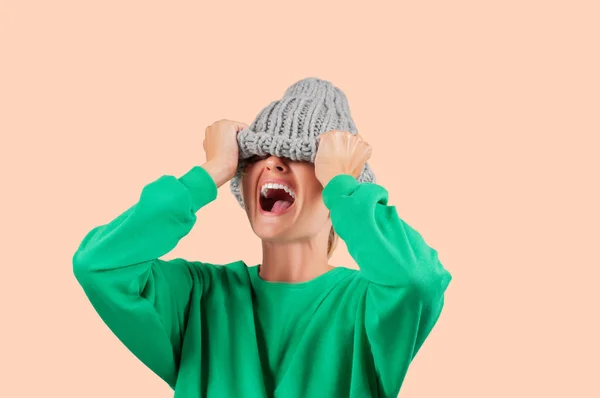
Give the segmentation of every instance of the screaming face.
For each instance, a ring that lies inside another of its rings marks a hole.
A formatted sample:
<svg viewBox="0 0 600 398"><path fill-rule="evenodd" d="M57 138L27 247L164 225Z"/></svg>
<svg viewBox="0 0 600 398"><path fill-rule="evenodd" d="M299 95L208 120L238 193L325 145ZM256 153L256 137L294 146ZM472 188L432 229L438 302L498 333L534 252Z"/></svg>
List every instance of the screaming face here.
<svg viewBox="0 0 600 398"><path fill-rule="evenodd" d="M268 156L260 157L256 156L248 161L241 179L241 188L246 211L253 230L263 240L291 241L312 238L327 226L329 212L322 200L321 196L323 188L314 173L314 165L309 162L291 160L274 156Z"/></svg>

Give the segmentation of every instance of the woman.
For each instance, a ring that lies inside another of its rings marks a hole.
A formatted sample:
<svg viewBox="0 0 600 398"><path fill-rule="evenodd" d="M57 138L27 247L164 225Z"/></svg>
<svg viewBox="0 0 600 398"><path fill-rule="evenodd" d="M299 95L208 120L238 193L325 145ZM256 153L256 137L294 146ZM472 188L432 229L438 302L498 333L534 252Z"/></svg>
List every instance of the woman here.
<svg viewBox="0 0 600 398"><path fill-rule="evenodd" d="M421 235L400 219L394 206L388 204L388 192L376 182L367 161L372 150L356 131L343 92L324 79L306 78L291 85L282 99L265 107L251 125L222 119L207 128L204 143L206 163L195 166L180 177L166 175L143 187L138 203L107 224L95 228L86 235L73 258L74 274L100 317L129 350L175 390L175 397L397 397L409 365L439 318L451 276L440 263L437 252L426 244ZM255 232L262 239L262 263L250 266L241 260L219 265L182 259L161 260L195 225L197 212L217 198L218 188L228 181ZM337 233L345 242L360 270L328 264Z"/></svg>

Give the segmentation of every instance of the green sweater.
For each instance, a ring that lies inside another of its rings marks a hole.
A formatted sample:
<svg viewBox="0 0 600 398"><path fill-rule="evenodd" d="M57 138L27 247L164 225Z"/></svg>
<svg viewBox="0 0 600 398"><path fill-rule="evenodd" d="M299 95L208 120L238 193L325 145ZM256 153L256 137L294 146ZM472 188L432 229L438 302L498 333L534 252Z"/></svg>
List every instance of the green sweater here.
<svg viewBox="0 0 600 398"><path fill-rule="evenodd" d="M399 218L395 206L388 205L388 192L376 183L360 183L349 174L338 174L323 188L322 197L331 214L332 224L361 270L339 267L307 282L297 283L269 282L258 276L258 265L248 265L242 261L218 264L180 259L161 260L195 225L197 211L217 198L218 189L214 181L202 166L195 166L179 178L165 175L144 187L138 202L106 225L97 226L85 236L73 257L74 275L97 313L109 328L134 355L174 389L175 398L208 397L238 397L251 398L274 397L396 397L412 360L439 318L444 302L444 293L452 277L439 261L437 251L427 245L421 235Z"/></svg>

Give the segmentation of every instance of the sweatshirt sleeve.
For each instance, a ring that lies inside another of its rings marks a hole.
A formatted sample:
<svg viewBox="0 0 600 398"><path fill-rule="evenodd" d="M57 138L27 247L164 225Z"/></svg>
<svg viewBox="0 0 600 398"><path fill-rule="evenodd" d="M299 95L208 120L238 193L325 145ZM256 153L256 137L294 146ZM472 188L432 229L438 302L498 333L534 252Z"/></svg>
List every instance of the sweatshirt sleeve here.
<svg viewBox="0 0 600 398"><path fill-rule="evenodd" d="M365 306L364 324L383 396L394 396L400 388L409 365L438 320L444 304L444 293L452 278L450 273L441 264L436 250L427 245L422 236L399 217L395 206L388 204L388 192L383 186L373 183L360 183L350 174L339 174L328 183L322 193L324 202L330 211L333 227L346 244L349 252L359 267L359 273L368 283Z"/></svg>
<svg viewBox="0 0 600 398"><path fill-rule="evenodd" d="M173 249L177 244L192 228L196 221L196 211L217 197L217 186L206 170L199 166L195 166L179 178L165 175L150 183L143 188L137 203L108 223L94 228L84 237L73 257L73 273L91 303L104 322L129 350L155 373L174 388L180 356L189 300L192 294L202 294L202 277L197 264L178 259L167 261L158 259Z"/></svg>

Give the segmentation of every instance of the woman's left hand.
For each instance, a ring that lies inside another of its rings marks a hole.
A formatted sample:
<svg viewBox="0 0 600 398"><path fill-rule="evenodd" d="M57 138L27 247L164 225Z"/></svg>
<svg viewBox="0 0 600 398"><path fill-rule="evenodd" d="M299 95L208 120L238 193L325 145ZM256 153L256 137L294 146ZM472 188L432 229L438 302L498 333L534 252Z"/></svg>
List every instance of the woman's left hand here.
<svg viewBox="0 0 600 398"><path fill-rule="evenodd" d="M339 174L349 174L357 178L362 170L363 166L370 157L372 152L370 145L357 134L355 135L347 131L332 130L321 135L315 161L315 175L324 188L332 178Z"/></svg>

